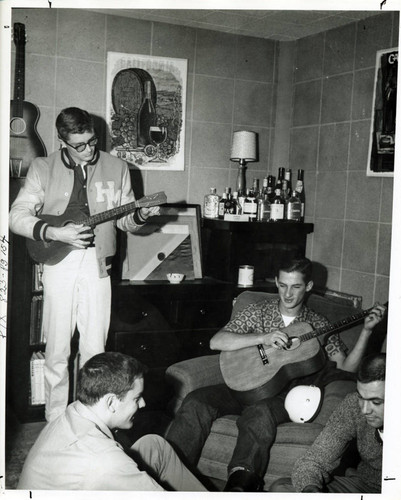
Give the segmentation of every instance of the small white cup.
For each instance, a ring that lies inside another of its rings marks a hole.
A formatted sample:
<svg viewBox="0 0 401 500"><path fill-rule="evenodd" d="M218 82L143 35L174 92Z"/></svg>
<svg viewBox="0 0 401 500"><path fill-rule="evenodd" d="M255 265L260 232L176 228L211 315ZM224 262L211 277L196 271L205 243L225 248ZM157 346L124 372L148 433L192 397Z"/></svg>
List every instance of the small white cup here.
<svg viewBox="0 0 401 500"><path fill-rule="evenodd" d="M169 282L173 284L177 284L179 283L184 279L185 275L180 273L169 273L166 275Z"/></svg>

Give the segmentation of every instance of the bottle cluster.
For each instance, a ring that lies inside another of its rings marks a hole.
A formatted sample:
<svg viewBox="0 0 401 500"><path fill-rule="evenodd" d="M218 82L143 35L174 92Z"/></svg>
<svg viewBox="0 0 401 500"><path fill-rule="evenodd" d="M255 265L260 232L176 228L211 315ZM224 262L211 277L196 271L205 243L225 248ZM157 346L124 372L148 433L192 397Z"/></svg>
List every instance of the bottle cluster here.
<svg viewBox="0 0 401 500"><path fill-rule="evenodd" d="M287 221L300 222L304 221L305 205L304 178L304 170L298 169L297 178L294 188L292 184L292 174L291 169L278 168L277 180L272 174L264 177L261 188L257 178L253 179L252 187L243 192L239 191L232 192L230 187L226 187L221 196L217 194L215 187L210 188L210 193L204 196L204 207L203 214L205 218L232 220L241 220L265 222Z"/></svg>

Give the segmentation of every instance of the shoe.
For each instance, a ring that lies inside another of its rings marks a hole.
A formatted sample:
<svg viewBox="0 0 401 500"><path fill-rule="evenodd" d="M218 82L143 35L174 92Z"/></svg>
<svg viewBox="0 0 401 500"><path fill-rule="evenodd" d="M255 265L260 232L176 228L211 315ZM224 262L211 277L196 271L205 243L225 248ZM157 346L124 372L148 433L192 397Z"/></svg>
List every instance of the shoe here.
<svg viewBox="0 0 401 500"><path fill-rule="evenodd" d="M255 492L262 491L263 482L258 475L252 472L245 470L235 470L229 477L223 491L236 492Z"/></svg>

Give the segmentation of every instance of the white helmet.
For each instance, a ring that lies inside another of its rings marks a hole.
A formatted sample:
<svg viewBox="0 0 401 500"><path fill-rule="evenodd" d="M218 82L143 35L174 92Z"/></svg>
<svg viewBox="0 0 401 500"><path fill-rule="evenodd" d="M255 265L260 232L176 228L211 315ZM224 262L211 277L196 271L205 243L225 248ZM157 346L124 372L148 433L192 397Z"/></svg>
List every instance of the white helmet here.
<svg viewBox="0 0 401 500"><path fill-rule="evenodd" d="M322 394L321 389L312 385L300 385L291 389L288 393L285 399L284 405L290 417L291 421L298 423L305 423L310 421L317 415L320 405Z"/></svg>

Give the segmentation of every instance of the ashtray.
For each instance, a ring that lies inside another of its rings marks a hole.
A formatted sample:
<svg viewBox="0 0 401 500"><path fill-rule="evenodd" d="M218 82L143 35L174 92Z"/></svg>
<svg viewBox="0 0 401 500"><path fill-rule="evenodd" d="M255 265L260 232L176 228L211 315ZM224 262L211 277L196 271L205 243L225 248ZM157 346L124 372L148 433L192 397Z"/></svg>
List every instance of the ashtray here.
<svg viewBox="0 0 401 500"><path fill-rule="evenodd" d="M166 275L169 282L173 284L177 284L179 283L184 279L185 275L180 273L169 273Z"/></svg>

